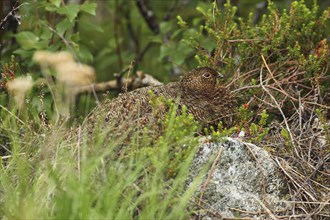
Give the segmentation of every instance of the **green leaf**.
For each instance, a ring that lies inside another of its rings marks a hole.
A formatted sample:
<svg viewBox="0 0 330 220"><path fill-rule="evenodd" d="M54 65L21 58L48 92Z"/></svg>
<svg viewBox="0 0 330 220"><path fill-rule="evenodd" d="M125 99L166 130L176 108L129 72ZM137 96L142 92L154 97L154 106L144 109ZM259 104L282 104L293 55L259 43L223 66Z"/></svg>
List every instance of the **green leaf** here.
<svg viewBox="0 0 330 220"><path fill-rule="evenodd" d="M289 132L285 129L283 128L281 131L281 135L284 139L288 140L289 138Z"/></svg>
<svg viewBox="0 0 330 220"><path fill-rule="evenodd" d="M96 14L96 10L97 4L95 3L83 3L85 4L81 5L80 9L82 10L80 11L83 11L89 14L94 15Z"/></svg>
<svg viewBox="0 0 330 220"><path fill-rule="evenodd" d="M193 51L193 49L189 47L189 46L182 42L177 43L179 44L171 44L167 46L166 45L162 45L160 48L160 54L158 58L160 62L164 57L170 56L168 57L171 57L174 62L175 63L179 65L183 63L188 55L192 53ZM174 50L175 52L175 53L173 52Z"/></svg>
<svg viewBox="0 0 330 220"><path fill-rule="evenodd" d="M94 25L96 24L92 21L87 21L80 27L81 29L79 30L86 30L86 32L93 32L95 31L103 33L104 31L100 25Z"/></svg>
<svg viewBox="0 0 330 220"><path fill-rule="evenodd" d="M183 28L187 28L187 23L183 20L181 16L177 16L178 24L179 26Z"/></svg>
<svg viewBox="0 0 330 220"><path fill-rule="evenodd" d="M160 54L158 58L160 62L164 57L170 56L173 51L172 50L169 46L163 45L160 47Z"/></svg>
<svg viewBox="0 0 330 220"><path fill-rule="evenodd" d="M173 48L172 53L171 57L172 57L174 62L178 65L182 65L185 60L187 56L193 52L193 49L187 45L181 42L179 42L178 46L177 44L177 49L175 53L173 53L174 49Z"/></svg>
<svg viewBox="0 0 330 220"><path fill-rule="evenodd" d="M35 50L26 50L21 48L16 50L15 49L14 54L20 55L23 59L27 59L29 58L30 60L33 55L34 51Z"/></svg>
<svg viewBox="0 0 330 220"><path fill-rule="evenodd" d="M51 32L48 28L48 27L43 26L41 29L39 36L41 40L50 40L53 36L53 32Z"/></svg>
<svg viewBox="0 0 330 220"><path fill-rule="evenodd" d="M17 41L21 46L24 49L35 49L39 48L38 44L39 40L39 37L32 32L26 31L24 31L19 33L15 36Z"/></svg>
<svg viewBox="0 0 330 220"><path fill-rule="evenodd" d="M162 44L163 42L163 41L160 35L153 35L148 37L148 41L155 43Z"/></svg>
<svg viewBox="0 0 330 220"><path fill-rule="evenodd" d="M46 4L48 5L45 7L45 10L50 12L54 12L58 10L58 7L55 6L50 4Z"/></svg>
<svg viewBox="0 0 330 220"><path fill-rule="evenodd" d="M50 0L51 3L57 7L61 7L60 6L62 0Z"/></svg>
<svg viewBox="0 0 330 220"><path fill-rule="evenodd" d="M173 29L173 24L169 22L162 22L161 21L160 26L161 33L164 33L165 34Z"/></svg>
<svg viewBox="0 0 330 220"><path fill-rule="evenodd" d="M59 22L56 26L56 29L59 35L60 34L62 37L64 33L68 30L72 28L73 25L74 24L67 19L62 20L60 23Z"/></svg>
<svg viewBox="0 0 330 220"><path fill-rule="evenodd" d="M70 4L68 5L67 5L58 9L57 11L59 14L66 15L71 23L77 16L80 10L80 6L76 4Z"/></svg>
<svg viewBox="0 0 330 220"><path fill-rule="evenodd" d="M93 60L93 55L87 47L83 45L79 45L79 47L78 56L80 61L85 63L92 62Z"/></svg>

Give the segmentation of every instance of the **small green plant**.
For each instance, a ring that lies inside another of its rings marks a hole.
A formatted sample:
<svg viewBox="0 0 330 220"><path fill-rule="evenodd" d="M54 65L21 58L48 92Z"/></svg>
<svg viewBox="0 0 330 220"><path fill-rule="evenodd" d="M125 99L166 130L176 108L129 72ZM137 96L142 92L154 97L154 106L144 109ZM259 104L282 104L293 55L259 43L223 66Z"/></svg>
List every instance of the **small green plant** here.
<svg viewBox="0 0 330 220"><path fill-rule="evenodd" d="M213 140L217 140L223 138L229 137L236 134L243 137L246 139L255 143L260 143L263 139L269 132L269 126L268 121L269 115L266 110L263 110L258 117L259 121L256 123L253 122L255 117L255 112L251 111L248 104L245 104L241 106L236 114L235 122L234 126L230 128L225 128L221 122L215 130L212 126L210 129L210 133ZM206 134L209 134L208 130L205 129Z"/></svg>
<svg viewBox="0 0 330 220"><path fill-rule="evenodd" d="M86 218L155 219L173 218L177 219L188 218L191 212L188 208L189 202L200 181L200 176L195 179L187 189L186 182L189 176L189 169L198 147L198 138L194 136L198 125L183 106L181 115L177 116L178 107L171 101L167 101L160 98L152 99L156 106L163 105L169 106L163 122L158 122L163 128L159 134L153 139L148 138L148 125L145 130L125 131L130 133L131 139L121 138L111 133L115 128L109 128L98 122L99 129L95 128L96 132L90 139L90 131L82 129L76 129L69 131L66 127L59 124L39 130L43 133L36 135L28 124L10 115L5 118L0 128L13 132L7 132L8 141L11 147L10 156L2 158L0 170L0 216L7 218ZM124 149L118 154L118 146ZM140 141L136 141L135 136L140 136ZM108 126L112 123L107 122Z"/></svg>
<svg viewBox="0 0 330 220"><path fill-rule="evenodd" d="M260 119L258 123L257 124L253 123L251 123L250 128L250 132L252 137L251 139L252 141L257 143L261 141L268 133L269 131L269 127L267 127L267 119L269 118L269 114L267 114L266 110L263 110L260 115Z"/></svg>
<svg viewBox="0 0 330 220"><path fill-rule="evenodd" d="M194 119L192 115L187 112L186 106L178 107L173 100L166 100L163 96L157 97L151 91L149 92L150 98L150 103L153 108L154 117L158 118L158 127L155 129L161 131L160 133L156 133L155 137L157 142L157 147L151 145L147 148L153 152L156 151L156 153L159 149L170 150L167 152L168 156L168 161L162 161L161 164L165 165L166 172L168 177L173 177L177 175L177 173L181 166L182 161L189 159L189 156L194 149L198 142L198 138L192 138L199 128L198 123ZM145 136L141 139L147 139L148 141L148 136L150 136L150 131L148 131L148 128L144 128ZM169 146L169 143L173 143L173 144Z"/></svg>
<svg viewBox="0 0 330 220"><path fill-rule="evenodd" d="M205 19L199 22L188 25L180 16L178 19L184 33L184 42L191 47L195 49L196 56L195 57L199 65L204 66L212 66L219 69L224 74L228 80L235 78L235 83L230 84L239 88L243 86L250 87L251 93L240 94L245 97L251 94L256 94L259 98L263 93L256 85L260 85L259 78L258 69L264 64L261 58L261 54L265 57L270 69L273 73L272 79L264 78L277 87L281 84L281 89L287 91L290 85L287 81L292 79L301 80L301 89L305 95L310 91L307 88L320 84L320 87L327 85L326 79L321 82L320 79L329 74L326 67L328 62L329 51L326 39L329 33L328 23L329 17L329 9L320 13L318 5L314 3L312 8L308 8L304 1L294 1L288 11L284 9L282 13L277 8L274 3L270 1L268 7L268 12L264 14L259 24L253 24L252 19L252 13L246 21L242 18L237 18L236 14L237 8L228 1L222 10L214 3L211 8L208 4L200 3L197 9ZM246 73L244 78L240 78L240 73ZM294 97L297 95L289 93Z"/></svg>

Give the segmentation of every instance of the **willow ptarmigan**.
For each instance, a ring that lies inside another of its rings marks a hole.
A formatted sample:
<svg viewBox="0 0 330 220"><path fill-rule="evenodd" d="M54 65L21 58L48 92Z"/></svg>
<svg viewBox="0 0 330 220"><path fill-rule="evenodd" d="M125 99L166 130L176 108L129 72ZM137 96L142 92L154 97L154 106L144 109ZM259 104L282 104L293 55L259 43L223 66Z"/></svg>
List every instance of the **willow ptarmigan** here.
<svg viewBox="0 0 330 220"><path fill-rule="evenodd" d="M87 121L88 124L94 124L93 127L100 122L100 118L106 122L118 127L125 125L126 129L129 127L139 127L149 123L159 123L160 114L155 114L155 111L150 103L150 90L156 97L161 96L172 100L179 106L179 110L184 104L187 108L187 111L193 115L195 119L203 126L216 125L221 121L227 124L231 119L235 102L231 95L230 91L218 83L218 79L221 75L213 69L205 67L201 67L192 70L186 73L180 81L176 82L172 82L165 85L151 86L138 89L125 93L120 94L118 97L112 100L107 100L94 110L89 117ZM166 114L166 106L160 111Z"/></svg>

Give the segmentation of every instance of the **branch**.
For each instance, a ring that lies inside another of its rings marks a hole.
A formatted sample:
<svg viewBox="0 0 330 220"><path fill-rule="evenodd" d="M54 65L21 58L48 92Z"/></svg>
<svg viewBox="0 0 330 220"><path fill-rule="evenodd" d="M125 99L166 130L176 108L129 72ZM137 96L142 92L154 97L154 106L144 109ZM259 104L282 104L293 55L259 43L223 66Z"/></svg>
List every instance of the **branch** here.
<svg viewBox="0 0 330 220"><path fill-rule="evenodd" d="M119 42L119 30L120 20L119 16L121 12L121 7L122 6L118 5L118 1L116 0L115 2L115 6L114 23L113 29L114 33L114 37L116 46L116 52L118 59L119 64L122 69L124 66L124 62L122 57L121 46Z"/></svg>
<svg viewBox="0 0 330 220"><path fill-rule="evenodd" d="M19 26L21 21L21 17L18 13L19 8L25 5L29 4L30 3L25 3L19 4L19 0L15 1L1 1L0 4L0 52L0 56L1 58L1 53L4 47L8 46L6 42L2 42L3 40L3 34L8 31L12 31L13 33L17 33L18 26ZM11 37L9 42L9 46L15 44L15 38ZM10 7L11 8L7 15L5 17L4 15L6 6Z"/></svg>
<svg viewBox="0 0 330 220"><path fill-rule="evenodd" d="M4 28L3 27L7 21L8 18L12 17L18 22L16 23L20 23L20 16L16 15L16 13L20 7L23 7L21 6L26 5L30 3L23 3L17 6L18 7L13 7L9 13L1 20L0 24L0 28ZM16 4L18 2L17 0Z"/></svg>
<svg viewBox="0 0 330 220"><path fill-rule="evenodd" d="M292 133L291 132L290 128L285 115L281 107L275 98L266 87L263 83L262 74L263 67L261 67L260 72L260 84L264 91L268 94L275 104L280 112L283 118L284 122L286 126L286 128L290 136L291 141L293 146L295 146L294 138ZM272 73L263 55L261 53L261 57L266 68L271 75L272 75ZM296 147L293 148L296 150ZM300 155L297 153L296 151L297 155Z"/></svg>
<svg viewBox="0 0 330 220"><path fill-rule="evenodd" d="M156 19L155 15L151 9L149 8L147 0L136 0L136 3L138 7L141 14L151 30L154 34L158 34L160 31L160 29Z"/></svg>
<svg viewBox="0 0 330 220"><path fill-rule="evenodd" d="M134 77L126 78L122 78L120 84L126 86L132 90L143 87L150 86L160 85L163 84L150 75L146 74L141 71L137 71L136 76ZM85 86L77 88L77 94L81 93L94 92L92 91L99 92L103 92L113 90L119 91L123 89L118 85L117 80L109 80L111 81L97 83L92 85Z"/></svg>

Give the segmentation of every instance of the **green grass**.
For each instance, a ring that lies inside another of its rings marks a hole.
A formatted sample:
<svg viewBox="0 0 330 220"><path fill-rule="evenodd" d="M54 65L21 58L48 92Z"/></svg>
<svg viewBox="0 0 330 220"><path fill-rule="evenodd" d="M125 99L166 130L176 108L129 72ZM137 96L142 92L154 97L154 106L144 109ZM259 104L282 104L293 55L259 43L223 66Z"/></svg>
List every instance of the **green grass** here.
<svg viewBox="0 0 330 220"><path fill-rule="evenodd" d="M165 129L159 138L151 139L146 137L147 132L136 131L136 135L140 139L133 138L129 141L119 137L108 135L114 131L112 126L96 130L92 138L88 133L86 128L75 128L71 130L64 125L43 125L41 120L31 124L28 116L24 121L20 121L10 113L2 118L1 132L6 138L8 152L2 158L0 172L0 216L4 219L45 219L49 218L64 219L187 219L193 210L187 207L201 179L197 177L187 189L186 185L189 178L189 168L198 147L198 142L194 136L196 127L191 117L185 114L176 117L174 107L166 118ZM123 148L120 155L118 155L118 148ZM185 129L177 125L186 124ZM3 139L1 147L6 143Z"/></svg>

